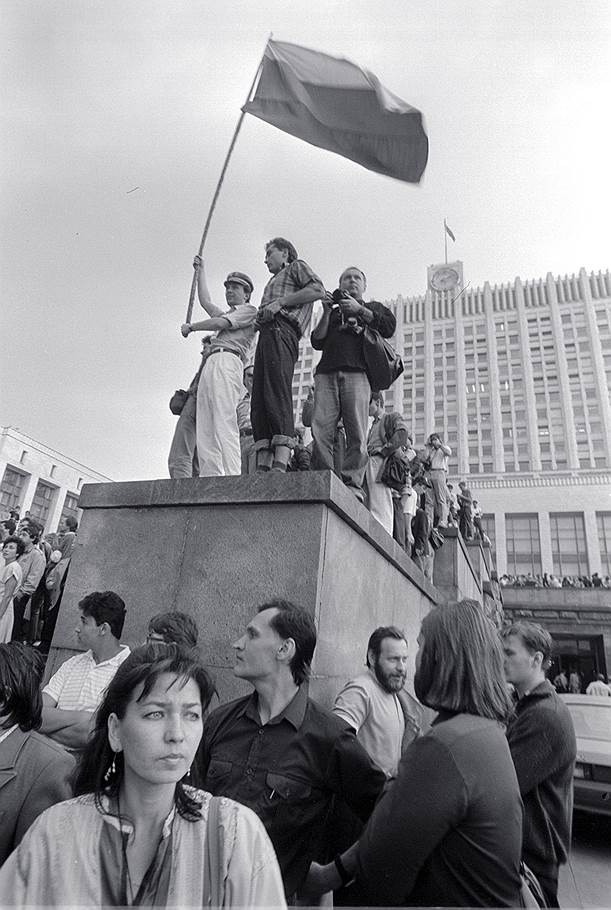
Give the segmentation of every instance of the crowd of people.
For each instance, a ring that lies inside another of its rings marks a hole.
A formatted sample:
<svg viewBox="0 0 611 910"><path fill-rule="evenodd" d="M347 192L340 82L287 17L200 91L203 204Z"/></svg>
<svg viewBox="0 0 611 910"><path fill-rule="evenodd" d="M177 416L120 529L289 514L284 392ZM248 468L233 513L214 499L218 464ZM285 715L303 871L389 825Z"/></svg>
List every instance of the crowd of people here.
<svg viewBox="0 0 611 910"><path fill-rule="evenodd" d="M81 599L76 633L83 651L60 666L42 687L42 657L32 646L18 642L0 644L0 762L11 774L0 790L0 891L4 904L271 907L334 904L381 906L517 906L534 892L556 907L558 870L569 850L575 741L570 715L545 675L551 660L551 637L539 625L522 621L500 631L475 601L436 606L424 618L416 644L392 624L374 629L364 648L365 664L340 690L330 711L309 696L308 681L316 644L316 627L308 611L284 599L261 603L235 643L234 676L250 685L251 693L207 712L217 690L199 655L197 626L190 616L174 611L151 616L145 642L132 649L121 642L127 606L115 592L92 592ZM408 652L416 647L414 685L408 687ZM531 870L527 892L524 863Z"/></svg>
<svg viewBox="0 0 611 910"><path fill-rule="evenodd" d="M481 510L464 481L455 492L447 480L450 448L439 433L433 433L417 450L403 415L387 411L379 384L380 345L394 334L397 320L390 309L377 301L365 300L367 280L363 270L351 265L340 274L337 288L331 293L287 239L276 236L265 245L265 263L272 276L264 288L258 309L252 302L254 283L244 271L230 271L225 281L225 308L213 302L201 256L194 259L198 299L208 318L181 325L182 336L205 332L200 366L188 389L176 391L169 405L178 418L167 463L172 479L277 471L332 470L431 579L435 551L443 542L442 529L451 524L458 526L465 540L486 539L481 522ZM322 314L310 334L312 348L321 352L312 387L301 411L302 426L294 426L292 384L300 340L309 330L315 301L322 301ZM311 428L312 442L304 446L305 429Z"/></svg>
<svg viewBox="0 0 611 910"><path fill-rule="evenodd" d="M18 509L11 509L9 518L0 523L0 643L12 640L33 643L46 655L49 651L70 563L76 544L78 523L72 515L62 518L58 532L45 535L43 523L26 512L22 519Z"/></svg>
<svg viewBox="0 0 611 910"><path fill-rule="evenodd" d="M607 575L603 577L595 572L591 575L571 576L559 576L547 573L539 574L530 573L514 575L504 574L500 577L499 582L502 587L508 587L551 588L556 589L563 588L586 589L611 589L611 577Z"/></svg>

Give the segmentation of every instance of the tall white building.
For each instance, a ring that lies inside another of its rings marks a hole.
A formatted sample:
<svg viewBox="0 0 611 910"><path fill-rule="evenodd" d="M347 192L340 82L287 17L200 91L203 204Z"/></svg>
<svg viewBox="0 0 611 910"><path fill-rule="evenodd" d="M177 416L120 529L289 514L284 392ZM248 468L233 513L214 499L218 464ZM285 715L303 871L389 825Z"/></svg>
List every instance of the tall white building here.
<svg viewBox="0 0 611 910"><path fill-rule="evenodd" d="M387 406L405 414L418 447L432 430L439 431L452 448L450 480L465 478L485 513L485 523L496 550L498 573L611 574L611 277L609 272L547 278L478 288L465 285L463 263L459 261L430 266L425 295L386 301L398 318L394 343L404 357L405 373L386 394ZM305 341L295 375L293 393L297 419L311 383L317 355Z"/></svg>

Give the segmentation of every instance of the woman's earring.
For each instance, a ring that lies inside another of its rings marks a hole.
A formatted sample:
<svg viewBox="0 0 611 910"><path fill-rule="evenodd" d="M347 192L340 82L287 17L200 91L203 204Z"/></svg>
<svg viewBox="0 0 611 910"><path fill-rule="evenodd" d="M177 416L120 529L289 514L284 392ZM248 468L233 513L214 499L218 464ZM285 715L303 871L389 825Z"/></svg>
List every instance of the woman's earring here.
<svg viewBox="0 0 611 910"><path fill-rule="evenodd" d="M107 784L113 776L114 777L116 773L116 766L115 761L116 757L116 753L113 753L113 758L111 764L107 770L104 775L104 780Z"/></svg>

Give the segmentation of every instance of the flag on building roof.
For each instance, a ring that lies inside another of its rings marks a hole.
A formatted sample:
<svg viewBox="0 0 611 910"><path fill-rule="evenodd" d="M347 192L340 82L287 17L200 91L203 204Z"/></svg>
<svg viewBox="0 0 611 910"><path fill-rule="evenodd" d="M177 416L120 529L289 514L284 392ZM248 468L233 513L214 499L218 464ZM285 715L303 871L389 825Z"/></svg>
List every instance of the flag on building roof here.
<svg viewBox="0 0 611 910"><path fill-rule="evenodd" d="M428 141L421 112L388 91L373 74L342 58L338 58L294 44L270 40L265 50L260 78L253 98L244 105L243 110L313 145L332 151L357 163L370 170L407 182L419 183L426 166L428 155Z"/></svg>
<svg viewBox="0 0 611 910"><path fill-rule="evenodd" d="M455 235L454 234L447 224L445 218L444 220L444 225L446 233L447 233L454 242L456 241Z"/></svg>

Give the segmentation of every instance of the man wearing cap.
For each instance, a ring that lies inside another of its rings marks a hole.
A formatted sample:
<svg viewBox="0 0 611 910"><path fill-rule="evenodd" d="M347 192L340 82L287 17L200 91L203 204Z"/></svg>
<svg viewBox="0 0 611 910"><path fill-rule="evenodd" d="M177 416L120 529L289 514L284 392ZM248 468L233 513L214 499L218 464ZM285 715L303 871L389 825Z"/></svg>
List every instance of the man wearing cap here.
<svg viewBox="0 0 611 910"><path fill-rule="evenodd" d="M272 275L264 290L257 318L257 327L260 333L255 356L251 411L252 425L257 455L257 471L286 471L294 440L294 421L292 395L292 380L298 353L300 339L309 327L314 302L324 296L325 290L321 281L306 262L298 258L296 248L287 240L277 236L265 245L265 264Z"/></svg>
<svg viewBox="0 0 611 910"><path fill-rule="evenodd" d="M193 261L196 271L199 302L210 318L194 323L182 324L181 331L184 337L195 331L209 331L216 332L209 346L198 381L196 404L196 428L197 450L200 476L240 475L241 471L241 454L236 409L243 393L243 369L252 352L257 311L249 302L254 288L249 276L241 272L230 272L225 281L225 298L230 310L225 311L213 303L207 285L203 260L197 255Z"/></svg>

